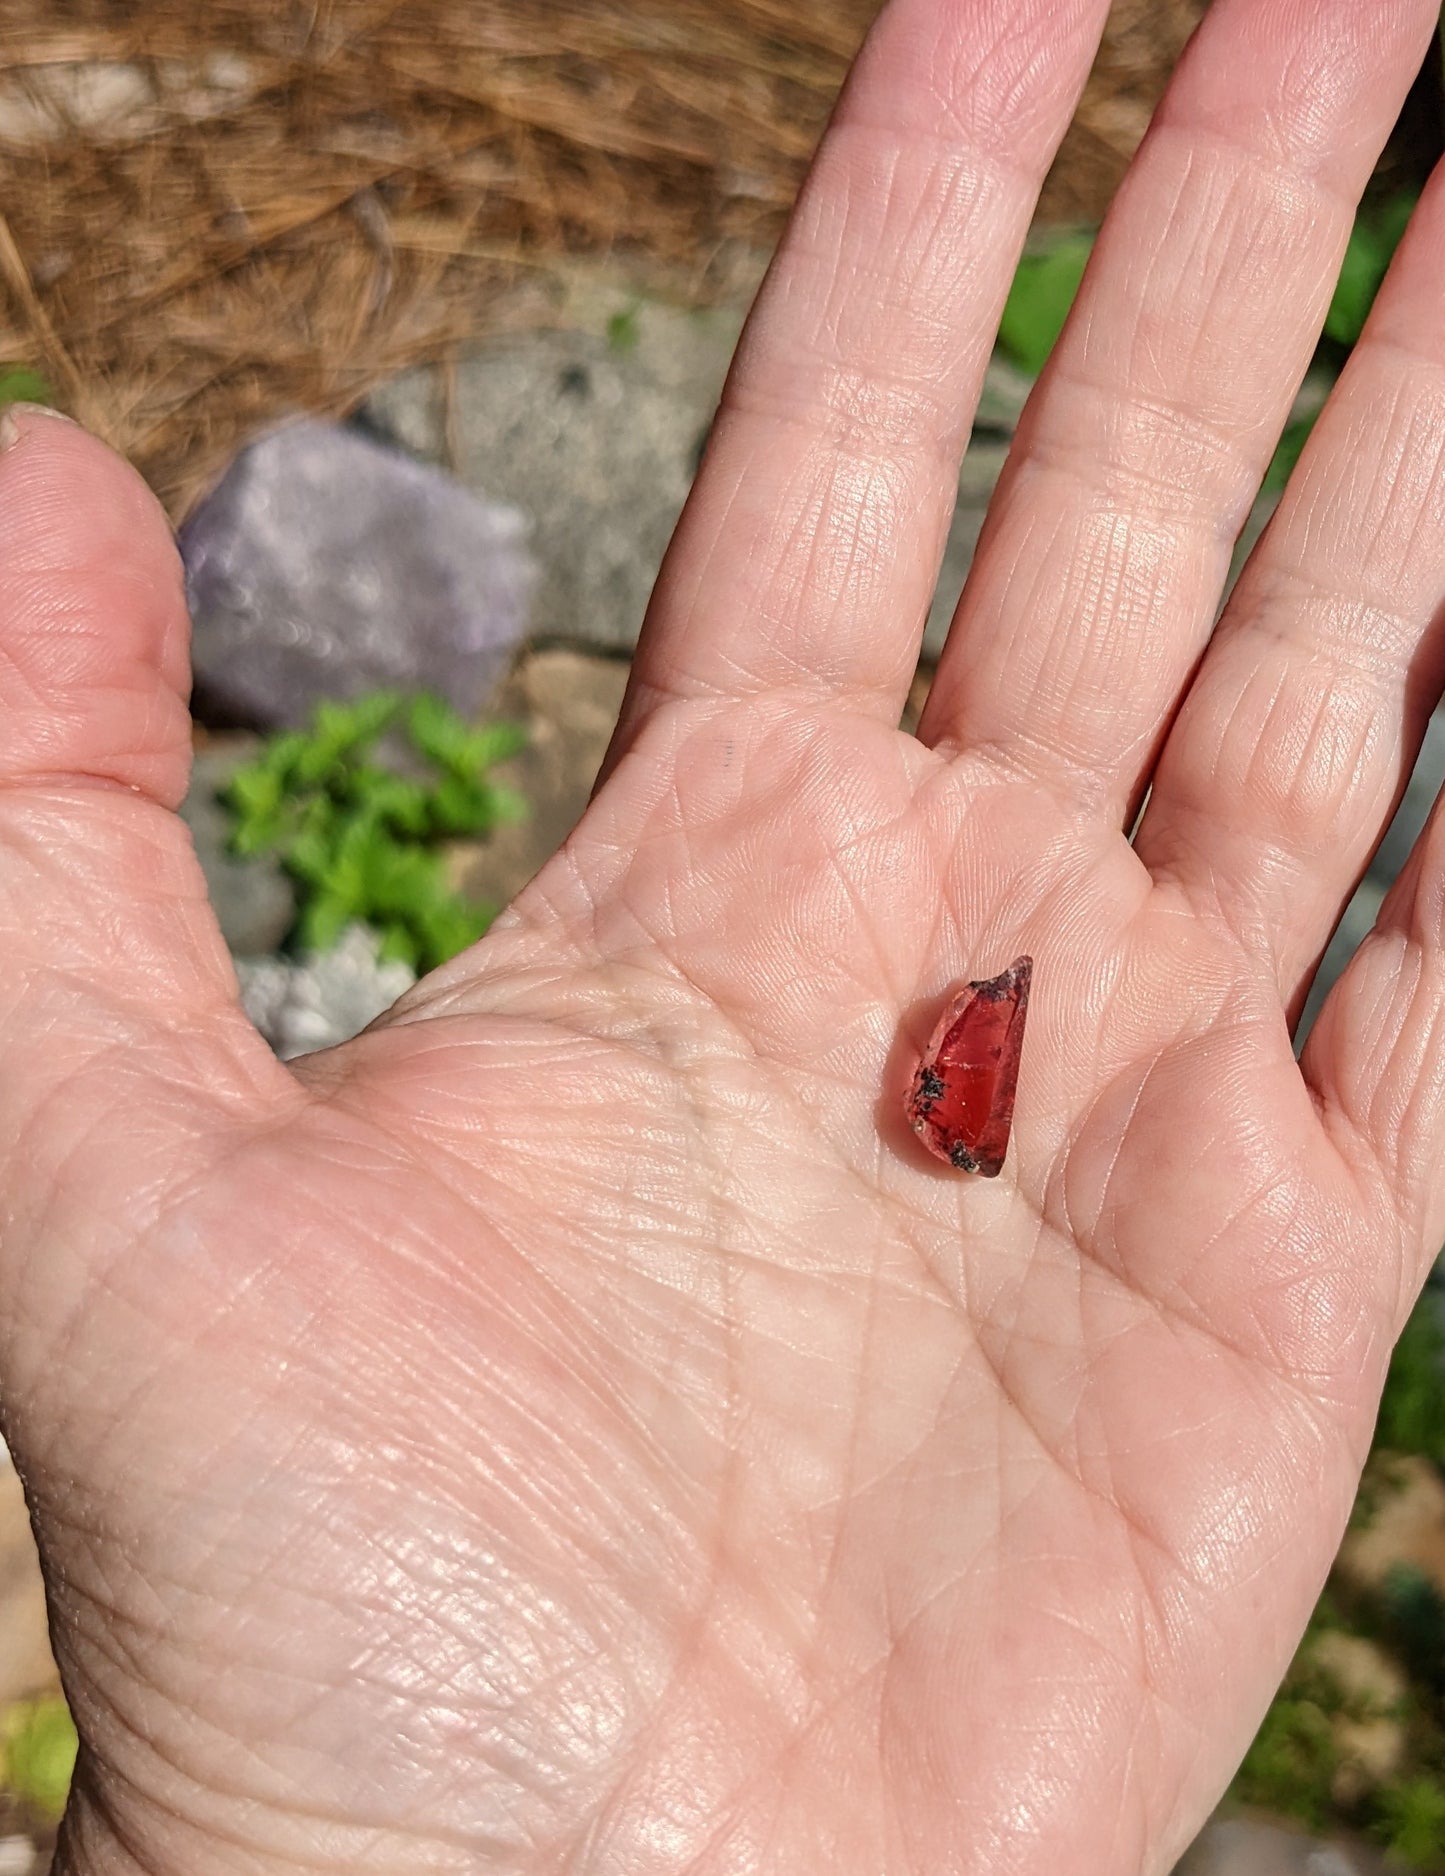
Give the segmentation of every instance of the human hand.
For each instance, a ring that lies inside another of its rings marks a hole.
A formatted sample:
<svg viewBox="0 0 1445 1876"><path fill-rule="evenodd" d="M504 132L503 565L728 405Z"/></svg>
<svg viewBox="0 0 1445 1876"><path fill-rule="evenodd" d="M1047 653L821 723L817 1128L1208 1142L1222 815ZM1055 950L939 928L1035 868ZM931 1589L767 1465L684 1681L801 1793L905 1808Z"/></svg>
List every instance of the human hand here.
<svg viewBox="0 0 1445 1876"><path fill-rule="evenodd" d="M894 0L852 81L750 329L648 624L608 778L575 836L491 933L350 1046L282 1069L247 1026L176 806L188 769L185 631L174 553L146 492L82 432L24 414L0 463L0 863L5 1427L28 1481L82 1754L59 1862L64 1871L838 1872L1163 1873L1220 1793L1292 1651L1350 1508L1392 1339L1445 1229L1445 827L1436 820L1295 1066L1288 1021L1400 786L1443 678L1445 356L1438 287L1445 193L1428 194L1370 327L1217 634L1209 633L1233 543L1311 351L1359 191L1428 40L1435 0L1217 0L1102 235L1078 309L1026 417L917 739L897 732L975 397L1032 200L1089 62L1104 0ZM900 1095L944 994L1028 950L1037 962L1011 1155L996 1182L954 1176L907 1134Z"/></svg>

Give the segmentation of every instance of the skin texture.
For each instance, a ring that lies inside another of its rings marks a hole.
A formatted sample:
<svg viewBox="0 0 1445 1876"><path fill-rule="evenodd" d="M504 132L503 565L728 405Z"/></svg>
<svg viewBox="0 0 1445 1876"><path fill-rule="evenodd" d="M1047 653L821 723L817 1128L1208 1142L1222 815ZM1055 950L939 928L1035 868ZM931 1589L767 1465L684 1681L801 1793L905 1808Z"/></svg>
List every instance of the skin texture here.
<svg viewBox="0 0 1445 1876"><path fill-rule="evenodd" d="M188 763L182 588L164 522L135 478L79 429L21 412L0 455L0 1351L5 1428L29 1488L83 1753L58 1865L65 1876L337 1871L686 1876L1163 1876L1229 1778L1302 1629L1350 1506L1391 1344L1445 1229L1445 824L1436 819L1296 1065L1289 1026L1333 921L1387 819L1442 681L1445 190L1429 191L1368 331L1218 632L1209 637L1231 547L1317 333L1359 190L1428 42L1435 0L1216 0L1115 208L1073 319L1026 417L917 740L897 731L978 383L1033 196L1092 57L1103 0L893 0L861 60L744 341L703 471L658 589L606 779L576 835L488 936L352 1045L283 1070L247 1027L176 806ZM1011 1152L997 1181L964 1179L929 1159L903 1123L902 1091L946 994L1029 951L1036 965Z"/></svg>

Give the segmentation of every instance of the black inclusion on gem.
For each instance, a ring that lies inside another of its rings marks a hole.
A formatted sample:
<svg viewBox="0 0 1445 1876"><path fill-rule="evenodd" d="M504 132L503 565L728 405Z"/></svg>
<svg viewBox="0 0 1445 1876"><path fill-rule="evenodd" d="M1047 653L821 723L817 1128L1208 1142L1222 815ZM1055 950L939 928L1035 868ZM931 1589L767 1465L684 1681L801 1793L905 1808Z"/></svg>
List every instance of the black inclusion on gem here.
<svg viewBox="0 0 1445 1876"><path fill-rule="evenodd" d="M926 1068L922 1071L920 1085L920 1095L923 1100L935 1101L941 1098L945 1091L945 1082L932 1068Z"/></svg>
<svg viewBox="0 0 1445 1876"><path fill-rule="evenodd" d="M955 1142L950 1151L950 1160L955 1168L970 1172L977 1170L977 1163L969 1152L965 1145L961 1142Z"/></svg>

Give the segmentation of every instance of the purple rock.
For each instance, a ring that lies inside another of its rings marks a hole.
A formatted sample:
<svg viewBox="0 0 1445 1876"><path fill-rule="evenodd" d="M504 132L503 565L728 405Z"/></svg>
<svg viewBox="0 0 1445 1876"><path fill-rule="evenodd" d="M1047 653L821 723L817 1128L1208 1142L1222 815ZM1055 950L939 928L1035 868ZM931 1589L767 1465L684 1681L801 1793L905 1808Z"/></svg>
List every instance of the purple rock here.
<svg viewBox="0 0 1445 1876"><path fill-rule="evenodd" d="M193 662L201 704L213 715L262 729L303 724L318 701L382 689L438 691L465 715L476 712L507 664L526 627L537 571L527 545L528 523L518 510L483 500L446 475L346 427L308 420L287 425L250 445L183 525L180 538L194 623Z"/></svg>

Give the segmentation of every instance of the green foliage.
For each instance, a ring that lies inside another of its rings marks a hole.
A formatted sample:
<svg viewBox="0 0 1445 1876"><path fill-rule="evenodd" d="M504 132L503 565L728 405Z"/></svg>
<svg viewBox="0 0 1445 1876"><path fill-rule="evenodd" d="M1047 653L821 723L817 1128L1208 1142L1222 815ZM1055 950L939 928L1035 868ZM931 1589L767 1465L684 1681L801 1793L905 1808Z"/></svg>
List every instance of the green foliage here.
<svg viewBox="0 0 1445 1876"><path fill-rule="evenodd" d="M17 1798L48 1819L57 1820L64 1811L77 1752L77 1734L64 1700L54 1698L20 1703L9 1709L0 1721L0 1744L3 1748L4 1786Z"/></svg>
<svg viewBox="0 0 1445 1876"><path fill-rule="evenodd" d="M1286 425L1264 477L1263 486L1268 491L1278 492L1283 489L1294 470L1314 425L1314 416L1291 421Z"/></svg>
<svg viewBox="0 0 1445 1876"><path fill-rule="evenodd" d="M0 364L0 406L18 402L24 402L49 405L55 401L53 389L41 373L27 366Z"/></svg>
<svg viewBox="0 0 1445 1876"><path fill-rule="evenodd" d="M524 731L512 724L472 727L439 697L424 694L409 700L377 692L349 703L323 702L307 729L275 735L254 761L237 771L225 794L234 817L232 847L241 855L274 853L298 885L298 917L290 941L301 950L329 950L351 923L364 922L380 934L382 954L425 971L444 961L483 935L493 910L458 896L448 885L443 842L487 836L501 823L525 817L525 805L513 791L489 779L489 770L525 745ZM393 732L400 749L397 762L383 761L377 747Z"/></svg>
<svg viewBox="0 0 1445 1876"><path fill-rule="evenodd" d="M1397 1562L1377 1589L1327 1589L1313 1617L1308 1634L1231 1789L1236 1800L1294 1818L1313 1830L1366 1829L1388 1846L1391 1861L1404 1867L1445 1870L1445 1598L1433 1578L1416 1568ZM1368 1469L1353 1523L1367 1524L1380 1503L1395 1487L1388 1461L1390 1454L1416 1454L1445 1465L1445 1320L1438 1291L1427 1288L1395 1346L1375 1435L1376 1457ZM1361 1791L1351 1780L1335 1781L1340 1761L1332 1723L1341 1717L1368 1719L1311 1657L1310 1640L1326 1627L1341 1627L1371 1640L1408 1672L1410 1693L1398 1718L1404 1730L1405 1763L1397 1776Z"/></svg>
<svg viewBox="0 0 1445 1876"><path fill-rule="evenodd" d="M1093 245L1092 236L1077 233L1059 237L1038 253L1026 254L1020 262L1004 309L999 334L999 345L1019 368L1035 376L1041 371L1061 331L1079 289Z"/></svg>
<svg viewBox="0 0 1445 1876"><path fill-rule="evenodd" d="M641 338L640 303L636 302L613 314L607 321L607 335L609 344L614 351L625 354L636 350Z"/></svg>
<svg viewBox="0 0 1445 1876"><path fill-rule="evenodd" d="M1293 1818L1312 1831L1325 1829L1334 1817L1333 1785L1340 1760L1331 1719L1345 1704L1337 1683L1301 1652L1271 1707L1236 1776L1230 1794L1240 1803Z"/></svg>
<svg viewBox="0 0 1445 1876"><path fill-rule="evenodd" d="M1326 337L1344 346L1353 346L1358 340L1386 272L1419 197L1414 192L1393 196L1389 201L1360 211L1351 233L1324 329Z"/></svg>
<svg viewBox="0 0 1445 1876"><path fill-rule="evenodd" d="M1417 1453L1445 1466L1445 1329L1436 1292L1427 1289L1411 1314L1393 1352L1376 1427L1375 1447L1403 1453Z"/></svg>
<svg viewBox="0 0 1445 1876"><path fill-rule="evenodd" d="M1445 1600L1432 1580L1416 1567L1398 1562L1390 1566L1380 1593L1380 1620L1383 1633L1401 1659L1407 1662L1414 1676L1438 1693L1445 1688Z"/></svg>
<svg viewBox="0 0 1445 1876"><path fill-rule="evenodd" d="M1436 1778L1421 1776L1386 1785L1379 1790L1374 1834L1386 1845L1390 1860L1414 1869L1437 1871L1445 1865L1445 1788Z"/></svg>

